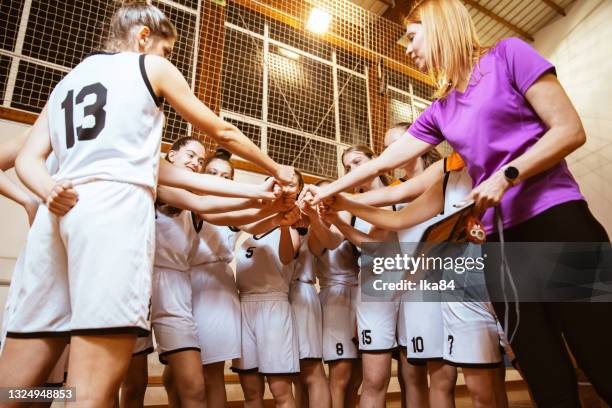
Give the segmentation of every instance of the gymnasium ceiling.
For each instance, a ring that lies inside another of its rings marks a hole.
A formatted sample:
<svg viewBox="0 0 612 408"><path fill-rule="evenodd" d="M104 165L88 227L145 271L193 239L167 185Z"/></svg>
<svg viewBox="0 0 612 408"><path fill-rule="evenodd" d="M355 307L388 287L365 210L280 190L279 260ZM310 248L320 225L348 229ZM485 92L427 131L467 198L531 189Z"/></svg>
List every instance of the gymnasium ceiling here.
<svg viewBox="0 0 612 408"><path fill-rule="evenodd" d="M503 38L513 36L520 37L528 41L533 41L533 35L542 28L556 18L564 16L566 10L575 0L462 0L470 12L483 43L492 44ZM396 22L400 23L403 15L413 4L415 0L350 0L368 10Z"/></svg>

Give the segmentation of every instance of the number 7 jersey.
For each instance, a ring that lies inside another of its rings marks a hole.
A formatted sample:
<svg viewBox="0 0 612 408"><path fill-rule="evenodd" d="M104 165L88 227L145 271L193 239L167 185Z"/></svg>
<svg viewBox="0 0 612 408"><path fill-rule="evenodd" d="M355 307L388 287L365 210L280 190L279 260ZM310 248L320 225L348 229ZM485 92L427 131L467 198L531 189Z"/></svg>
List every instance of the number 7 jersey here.
<svg viewBox="0 0 612 408"><path fill-rule="evenodd" d="M87 57L62 79L51 93L47 107L49 115L49 127L52 147L59 163L59 170L54 179L86 180L90 178L131 183L144 186L155 190L156 185L161 135L164 118L160 99L156 97L145 70L145 54L124 52L115 54L99 53Z"/></svg>

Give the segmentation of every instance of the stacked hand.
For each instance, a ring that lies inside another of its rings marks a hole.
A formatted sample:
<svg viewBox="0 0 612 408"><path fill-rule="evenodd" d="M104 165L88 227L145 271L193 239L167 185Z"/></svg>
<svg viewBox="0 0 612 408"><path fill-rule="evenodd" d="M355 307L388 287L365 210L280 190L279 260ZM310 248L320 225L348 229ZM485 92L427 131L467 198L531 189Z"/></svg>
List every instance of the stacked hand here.
<svg viewBox="0 0 612 408"><path fill-rule="evenodd" d="M300 202L302 200L306 201L309 205L314 206L318 204L322 201L329 197L329 194L325 188L328 186L323 186L321 187L313 185L306 185L302 191L299 198Z"/></svg>
<svg viewBox="0 0 612 408"><path fill-rule="evenodd" d="M293 166L279 165L277 172L273 175L279 185L285 186L294 182L295 176L295 171Z"/></svg>
<svg viewBox="0 0 612 408"><path fill-rule="evenodd" d="M260 208L267 208L273 213L279 213L288 211L292 209L295 205L295 199L289 195L284 195L281 193L276 199L263 201Z"/></svg>
<svg viewBox="0 0 612 408"><path fill-rule="evenodd" d="M294 224L299 221L300 217L300 211L298 207L294 206L292 209L281 214L281 218L279 222L280 227L281 226L290 226Z"/></svg>
<svg viewBox="0 0 612 408"><path fill-rule="evenodd" d="M68 180L64 180L56 183L55 185L47 197L45 203L50 211L57 216L63 216L78 202L78 193L73 188L72 182Z"/></svg>
<svg viewBox="0 0 612 408"><path fill-rule="evenodd" d="M274 200L280 197L282 193L276 182L274 178L269 178L259 185L262 192L261 197L262 200Z"/></svg>
<svg viewBox="0 0 612 408"><path fill-rule="evenodd" d="M302 199L298 200L298 206L303 214L309 218L317 216L317 212L316 207L311 206L305 199Z"/></svg>

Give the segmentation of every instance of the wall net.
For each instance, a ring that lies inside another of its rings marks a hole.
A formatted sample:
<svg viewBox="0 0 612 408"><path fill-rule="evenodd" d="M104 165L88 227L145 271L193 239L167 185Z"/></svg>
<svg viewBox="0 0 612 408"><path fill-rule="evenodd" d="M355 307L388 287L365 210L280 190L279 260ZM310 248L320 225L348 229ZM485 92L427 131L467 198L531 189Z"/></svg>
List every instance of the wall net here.
<svg viewBox="0 0 612 408"><path fill-rule="evenodd" d="M343 173L338 159L343 149L352 144L366 144L380 152L385 129L393 123L412 121L429 105L433 89L425 77L413 68L397 41L403 33L402 27L367 11L348 1L272 0L153 0L177 26L179 37L171 58L190 83L196 95L212 109L239 128L273 158L284 164L291 164L311 175L334 178ZM0 103L5 107L37 113L42 109L52 88L64 75L90 52L100 49L107 32L107 22L120 3L113 1L89 0L12 0L2 2L0 8ZM169 107L165 106L167 120L162 140L167 142L194 133L205 141L208 147L214 147L206 135L196 132ZM332 18L327 34L314 34L304 27L313 8L321 9Z"/></svg>

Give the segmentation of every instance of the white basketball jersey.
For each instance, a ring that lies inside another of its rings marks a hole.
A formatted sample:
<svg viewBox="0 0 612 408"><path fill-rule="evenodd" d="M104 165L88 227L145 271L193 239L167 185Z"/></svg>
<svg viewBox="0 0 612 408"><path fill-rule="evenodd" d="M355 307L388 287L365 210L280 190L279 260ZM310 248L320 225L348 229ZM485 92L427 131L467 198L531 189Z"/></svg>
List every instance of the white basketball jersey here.
<svg viewBox="0 0 612 408"><path fill-rule="evenodd" d="M48 173L52 176L53 176L58 172L59 168L59 164L57 159L53 153L52 153L47 157L46 162L46 166Z"/></svg>
<svg viewBox="0 0 612 408"><path fill-rule="evenodd" d="M372 228L372 224L369 223L357 217L353 217L351 220L351 224L355 227L354 228L366 234L368 234ZM359 267L361 267L361 257L359 256L357 260ZM397 209L395 205L393 205L392 208L393 211L396 211ZM356 247L359 251L361 254L361 247ZM392 233L390 234L397 237L397 233ZM393 237L390 237L386 240L393 240Z"/></svg>
<svg viewBox="0 0 612 408"><path fill-rule="evenodd" d="M366 234L368 234L372 226L371 224L359 218L355 217L355 218L351 220L354 228Z"/></svg>
<svg viewBox="0 0 612 408"><path fill-rule="evenodd" d="M444 215L447 216L459 210L452 206L458 203L465 199L468 194L472 191L472 180L468 173L467 168L464 167L462 170L450 172L446 175L447 179L445 183L444 194Z"/></svg>
<svg viewBox="0 0 612 408"><path fill-rule="evenodd" d="M294 265L293 280L299 280L308 283L316 283L316 275L315 271L316 267L315 262L315 258L308 246L309 233L305 235L300 237L301 239L301 243L298 256L292 263Z"/></svg>
<svg viewBox="0 0 612 408"><path fill-rule="evenodd" d="M194 265L217 262L223 262L230 263L234 256L234 249L239 232L240 231L226 226L219 226L204 221L198 226L199 230L196 239L196 244L190 263Z"/></svg>
<svg viewBox="0 0 612 408"><path fill-rule="evenodd" d="M155 267L159 267L182 271L187 271L191 268L190 261L190 257L193 252L196 242L196 233L193 224L191 212L187 211L181 211L178 215L172 216L165 214L156 208L156 236Z"/></svg>
<svg viewBox="0 0 612 408"><path fill-rule="evenodd" d="M293 270L293 262L287 265L283 265L279 257L280 228L276 228L268 232L259 236L251 236L244 241L236 253L236 276L237 286L241 295L247 294L282 293L288 293Z"/></svg>
<svg viewBox="0 0 612 408"><path fill-rule="evenodd" d="M464 199L472 191L472 181L468 173L466 168L458 171L452 171L446 174L443 187L444 195L444 208L443 213L432 218L422 223L398 232L398 238L400 242L409 243L417 243L421 241L423 234L428 227L441 219L459 210L452 206Z"/></svg>
<svg viewBox="0 0 612 408"><path fill-rule="evenodd" d="M53 150L59 162L59 170L54 179L95 179L126 182L145 186L154 190L156 185L161 136L164 117L159 100L155 97L144 67L145 55L125 52L115 54L101 53L87 57L61 80L51 93L48 103L49 126Z"/></svg>
<svg viewBox="0 0 612 408"><path fill-rule="evenodd" d="M357 261L358 253L356 248L348 240L344 240L337 248L332 250L326 249L320 256L316 258L316 270L319 281L321 287L326 287L339 284L348 285L357 285L358 279L359 267Z"/></svg>
<svg viewBox="0 0 612 408"><path fill-rule="evenodd" d="M434 217L422 223L418 224L414 226L397 232L398 240L399 242L408 243L417 243L421 241L424 233L427 228L432 224L439 220L439 216L434 216ZM399 205L398 208L402 208L406 205ZM416 249L416 244L415 247L414 249Z"/></svg>

